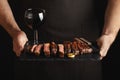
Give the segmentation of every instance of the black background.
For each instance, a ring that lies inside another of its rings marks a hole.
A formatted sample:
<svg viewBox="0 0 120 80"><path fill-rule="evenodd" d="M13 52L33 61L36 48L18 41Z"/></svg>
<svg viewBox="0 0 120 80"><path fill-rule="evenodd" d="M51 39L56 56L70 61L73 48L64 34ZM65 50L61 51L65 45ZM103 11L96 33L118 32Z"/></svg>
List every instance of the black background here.
<svg viewBox="0 0 120 80"><path fill-rule="evenodd" d="M9 78L9 80L13 80L14 74L14 61L16 57L15 58L15 54L12 50L12 40L8 33L0 26L0 73L3 75L0 75L2 80L3 77L3 80L5 80ZM102 60L103 75L103 79L106 80L117 80L115 79L119 80L119 69L120 71L119 67L120 61L119 63L120 49L120 33L119 33L115 41L112 45L108 52L107 56ZM98 14L102 16L103 16L104 11L101 11L102 12ZM102 7L104 9L105 7L106 6ZM13 5L14 7L14 4Z"/></svg>

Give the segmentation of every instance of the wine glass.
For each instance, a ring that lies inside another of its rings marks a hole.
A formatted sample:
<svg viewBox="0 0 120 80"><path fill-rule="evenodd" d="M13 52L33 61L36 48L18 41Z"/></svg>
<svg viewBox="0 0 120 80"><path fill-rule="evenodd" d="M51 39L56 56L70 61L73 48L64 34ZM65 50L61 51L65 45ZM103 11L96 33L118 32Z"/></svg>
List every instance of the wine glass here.
<svg viewBox="0 0 120 80"><path fill-rule="evenodd" d="M24 18L25 16L25 22L27 23L27 27L28 27L33 30L34 33L33 44L38 44L38 40L39 42L38 37L38 28L41 27L44 21L45 14L45 10L40 8L28 8L25 12Z"/></svg>

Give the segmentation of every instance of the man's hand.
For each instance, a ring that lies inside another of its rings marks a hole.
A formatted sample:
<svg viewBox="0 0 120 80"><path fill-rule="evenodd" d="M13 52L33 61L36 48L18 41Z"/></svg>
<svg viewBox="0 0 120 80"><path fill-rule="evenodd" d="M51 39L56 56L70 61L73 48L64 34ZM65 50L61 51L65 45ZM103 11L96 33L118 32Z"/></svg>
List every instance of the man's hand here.
<svg viewBox="0 0 120 80"><path fill-rule="evenodd" d="M105 57L106 56L109 49L114 40L114 38L110 35L102 35L97 41L97 43L100 48L100 58L102 61L103 57Z"/></svg>
<svg viewBox="0 0 120 80"><path fill-rule="evenodd" d="M21 52L22 51L23 51L25 43L29 40L28 39L26 35L23 31L20 31L16 33L13 38L13 51L17 54L15 55L20 56Z"/></svg>

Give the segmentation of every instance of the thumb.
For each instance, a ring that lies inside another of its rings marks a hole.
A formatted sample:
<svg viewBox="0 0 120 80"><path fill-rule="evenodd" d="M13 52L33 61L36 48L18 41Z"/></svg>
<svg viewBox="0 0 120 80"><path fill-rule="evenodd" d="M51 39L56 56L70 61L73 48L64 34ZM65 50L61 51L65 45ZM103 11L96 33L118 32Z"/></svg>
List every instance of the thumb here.
<svg viewBox="0 0 120 80"><path fill-rule="evenodd" d="M108 44L102 44L102 47L101 45L100 50L99 55L100 53L100 59L102 59L106 56L108 51L110 47L110 45Z"/></svg>

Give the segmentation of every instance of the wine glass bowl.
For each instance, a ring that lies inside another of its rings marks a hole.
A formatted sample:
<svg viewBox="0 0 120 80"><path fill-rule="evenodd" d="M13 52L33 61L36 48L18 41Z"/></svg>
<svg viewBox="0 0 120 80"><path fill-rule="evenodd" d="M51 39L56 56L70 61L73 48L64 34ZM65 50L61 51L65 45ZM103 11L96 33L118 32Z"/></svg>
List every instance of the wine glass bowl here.
<svg viewBox="0 0 120 80"><path fill-rule="evenodd" d="M30 8L25 11L24 19L25 17L25 23L27 24L27 28L28 26L31 30L33 26L32 27L33 23L33 15L32 8Z"/></svg>
<svg viewBox="0 0 120 80"><path fill-rule="evenodd" d="M37 29L43 24L45 15L45 10L44 9L36 8L29 8L25 11L25 15L24 18L25 16L25 21L28 27L32 29Z"/></svg>
<svg viewBox="0 0 120 80"><path fill-rule="evenodd" d="M43 24L45 15L45 10L43 9L34 9L33 12L33 27L34 25L33 29L37 29Z"/></svg>

